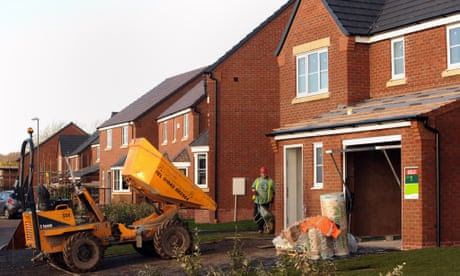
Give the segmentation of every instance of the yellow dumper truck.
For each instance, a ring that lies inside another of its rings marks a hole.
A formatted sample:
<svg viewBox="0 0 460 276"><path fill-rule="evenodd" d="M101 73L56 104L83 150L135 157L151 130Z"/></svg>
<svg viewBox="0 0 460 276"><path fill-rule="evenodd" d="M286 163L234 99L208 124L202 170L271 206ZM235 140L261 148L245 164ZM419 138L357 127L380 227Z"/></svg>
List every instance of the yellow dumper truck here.
<svg viewBox="0 0 460 276"><path fill-rule="evenodd" d="M88 219L86 223L77 223L74 212L70 205L60 201L44 202L38 206L48 206L47 210L37 210L33 192L33 162L30 163L27 177L23 169L24 165L25 148L29 143L30 153L30 160L33 160L33 143L31 137L22 144L21 153L20 180L18 190L18 194L24 205L23 222L26 241L26 246L37 251L38 255L32 260L47 259L57 265L75 272L87 272L95 269L103 257L105 249L112 245L124 243L131 243L138 252L144 255L152 255L156 254L162 258L170 258L181 252L185 252L191 249L192 243L192 238L186 224L176 216L180 208L198 208L212 210L216 210L216 203L187 177L177 169L145 139L137 139L130 145L124 169L122 173L126 181L132 189L154 202L155 210L152 214L129 225L108 222L89 193L82 185L74 184L74 193L80 204L85 207Z"/></svg>

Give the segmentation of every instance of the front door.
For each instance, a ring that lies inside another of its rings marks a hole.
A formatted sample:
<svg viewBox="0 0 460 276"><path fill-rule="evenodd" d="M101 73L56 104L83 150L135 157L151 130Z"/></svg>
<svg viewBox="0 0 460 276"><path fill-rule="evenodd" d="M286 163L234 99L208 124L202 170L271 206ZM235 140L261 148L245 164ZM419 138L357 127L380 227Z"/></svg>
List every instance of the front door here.
<svg viewBox="0 0 460 276"><path fill-rule="evenodd" d="M284 168L285 176L285 228L293 224L298 221L302 220L304 216L304 203L303 199L302 176L302 147L298 146L294 147L289 147L285 148L285 170Z"/></svg>

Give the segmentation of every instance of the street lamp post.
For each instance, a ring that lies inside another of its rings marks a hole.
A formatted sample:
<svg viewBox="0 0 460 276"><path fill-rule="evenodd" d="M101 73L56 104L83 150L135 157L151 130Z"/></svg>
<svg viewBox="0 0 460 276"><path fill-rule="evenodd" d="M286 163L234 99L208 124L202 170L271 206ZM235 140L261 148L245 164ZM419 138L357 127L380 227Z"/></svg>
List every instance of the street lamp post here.
<svg viewBox="0 0 460 276"><path fill-rule="evenodd" d="M37 183L40 184L40 156L39 147L40 143L39 138L39 118L37 117L33 117L32 120L37 122L37 173L38 179Z"/></svg>

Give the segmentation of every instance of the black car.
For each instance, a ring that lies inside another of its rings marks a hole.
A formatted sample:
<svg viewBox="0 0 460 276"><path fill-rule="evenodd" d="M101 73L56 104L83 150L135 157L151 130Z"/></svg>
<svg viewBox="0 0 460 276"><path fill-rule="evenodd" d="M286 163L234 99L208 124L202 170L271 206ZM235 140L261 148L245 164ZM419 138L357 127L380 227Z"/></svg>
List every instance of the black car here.
<svg viewBox="0 0 460 276"><path fill-rule="evenodd" d="M8 191L4 191L0 192L0 210L1 214L9 219L17 217L20 217L22 213L22 209L20 204L17 200L13 198L14 191L12 190L6 190Z"/></svg>

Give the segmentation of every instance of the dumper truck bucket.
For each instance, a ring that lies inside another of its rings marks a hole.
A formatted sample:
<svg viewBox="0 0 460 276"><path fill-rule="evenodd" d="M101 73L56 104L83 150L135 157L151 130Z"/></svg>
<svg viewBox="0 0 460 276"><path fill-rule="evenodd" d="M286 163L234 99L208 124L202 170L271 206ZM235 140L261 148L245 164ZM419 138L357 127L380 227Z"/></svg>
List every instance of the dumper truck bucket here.
<svg viewBox="0 0 460 276"><path fill-rule="evenodd" d="M212 210L216 210L216 203L187 177L181 172L153 146L145 139L145 138L136 139L129 147L129 150L122 174L129 185L137 190L148 198L154 200L177 204L183 207L207 209Z"/></svg>

